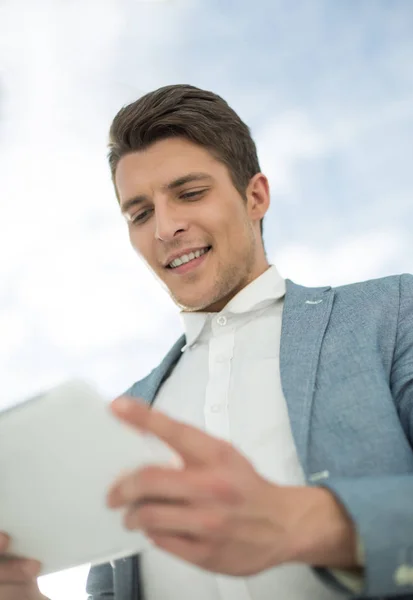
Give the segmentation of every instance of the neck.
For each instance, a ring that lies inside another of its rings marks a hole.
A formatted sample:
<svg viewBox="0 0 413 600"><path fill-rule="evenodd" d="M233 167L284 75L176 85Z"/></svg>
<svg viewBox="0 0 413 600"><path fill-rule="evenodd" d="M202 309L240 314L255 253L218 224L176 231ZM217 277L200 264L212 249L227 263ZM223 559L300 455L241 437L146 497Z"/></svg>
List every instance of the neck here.
<svg viewBox="0 0 413 600"><path fill-rule="evenodd" d="M219 312L224 309L231 299L237 295L240 291L246 287L256 279L262 275L271 266L265 258L262 264L256 266L246 279L243 281L226 296L217 301L211 305L198 312Z"/></svg>

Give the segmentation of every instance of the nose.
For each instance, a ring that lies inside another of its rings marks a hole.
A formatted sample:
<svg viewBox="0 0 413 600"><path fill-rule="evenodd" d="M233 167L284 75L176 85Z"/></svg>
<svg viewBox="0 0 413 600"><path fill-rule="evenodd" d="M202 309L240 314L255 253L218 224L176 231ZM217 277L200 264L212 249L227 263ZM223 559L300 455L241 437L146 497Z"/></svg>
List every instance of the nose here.
<svg viewBox="0 0 413 600"><path fill-rule="evenodd" d="M168 242L174 239L178 233L185 231L188 227L182 214L176 207L172 207L165 204L162 207L158 206L155 211L155 238L164 242Z"/></svg>

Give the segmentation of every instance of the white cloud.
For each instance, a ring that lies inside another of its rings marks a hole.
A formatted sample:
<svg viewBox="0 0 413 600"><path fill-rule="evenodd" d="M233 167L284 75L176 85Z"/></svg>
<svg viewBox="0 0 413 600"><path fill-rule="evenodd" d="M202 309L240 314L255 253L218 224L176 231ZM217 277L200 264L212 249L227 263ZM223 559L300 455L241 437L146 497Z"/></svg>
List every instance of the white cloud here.
<svg viewBox="0 0 413 600"><path fill-rule="evenodd" d="M294 188L295 168L296 162L302 159L314 159L325 151L325 141L324 136L311 122L310 118L303 111L291 110L282 113L279 117L270 118L264 129L257 132L256 139L262 171L268 175L272 191L276 194L290 194Z"/></svg>
<svg viewBox="0 0 413 600"><path fill-rule="evenodd" d="M283 275L302 285L314 286L329 285L335 286L368 279L383 276L384 265L391 265L392 261L405 251L409 241L400 236L399 231L383 230L367 232L356 237L343 238L334 245L322 249L298 244L284 246L276 255L273 262L276 263Z"/></svg>
<svg viewBox="0 0 413 600"><path fill-rule="evenodd" d="M257 132L255 136L262 170L269 177L272 194L284 196L290 202L294 202L294 193L297 189L298 177L297 168L302 161L317 161L339 151L358 152L361 140L373 132L382 131L387 125L396 126L400 122L413 117L413 96L408 96L367 111L361 111L350 116L338 117L329 124L312 119L309 112L297 109L282 110L279 115L271 118ZM382 149L372 147L369 151L374 155ZM364 163L372 158L364 156Z"/></svg>

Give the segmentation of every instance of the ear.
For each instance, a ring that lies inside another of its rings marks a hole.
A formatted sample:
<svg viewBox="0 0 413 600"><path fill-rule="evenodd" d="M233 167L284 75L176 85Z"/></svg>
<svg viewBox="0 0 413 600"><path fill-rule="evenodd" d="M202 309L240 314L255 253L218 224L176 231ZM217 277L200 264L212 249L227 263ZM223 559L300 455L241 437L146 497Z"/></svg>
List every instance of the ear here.
<svg viewBox="0 0 413 600"><path fill-rule="evenodd" d="M248 185L246 192L248 204L248 211L251 221L260 221L266 213L270 205L270 193L268 180L265 175L261 173L258 173L252 177Z"/></svg>

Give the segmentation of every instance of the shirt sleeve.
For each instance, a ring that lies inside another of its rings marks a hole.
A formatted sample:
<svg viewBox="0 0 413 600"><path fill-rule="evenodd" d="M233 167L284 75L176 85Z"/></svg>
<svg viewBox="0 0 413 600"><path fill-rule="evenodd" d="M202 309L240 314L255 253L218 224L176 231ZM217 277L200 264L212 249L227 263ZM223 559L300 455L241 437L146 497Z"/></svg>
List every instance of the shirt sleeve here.
<svg viewBox="0 0 413 600"><path fill-rule="evenodd" d="M342 569L331 569L332 574L339 580L339 582L351 591L355 593L361 593L364 586L364 568L365 561L363 544L359 535L357 535L357 542L356 553L358 568L344 570Z"/></svg>

